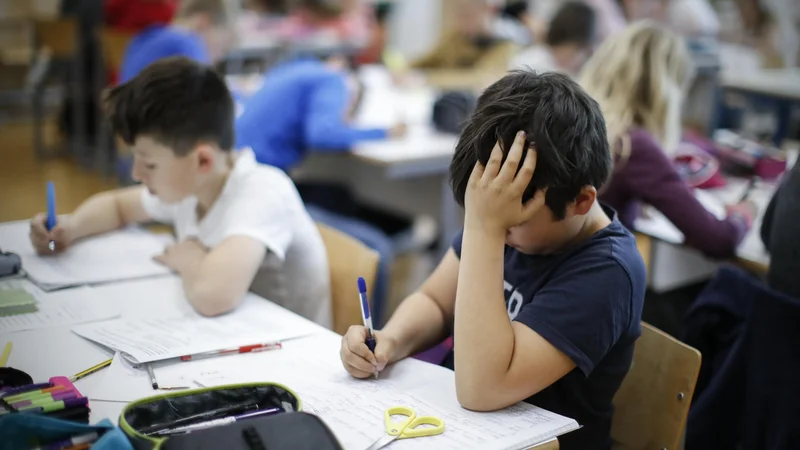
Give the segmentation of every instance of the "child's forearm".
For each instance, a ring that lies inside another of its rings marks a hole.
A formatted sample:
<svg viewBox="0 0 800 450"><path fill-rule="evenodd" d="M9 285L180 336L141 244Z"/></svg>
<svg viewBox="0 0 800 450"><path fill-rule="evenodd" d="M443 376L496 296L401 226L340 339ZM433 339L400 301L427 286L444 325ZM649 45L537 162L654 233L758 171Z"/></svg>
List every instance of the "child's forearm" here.
<svg viewBox="0 0 800 450"><path fill-rule="evenodd" d="M514 344L514 333L508 317L504 301L504 279L503 274L504 234L472 229L465 227L462 243L462 249L457 291L454 334L455 345L455 357L458 362L456 373L456 385L460 398L473 392L480 391L481 386L493 385L504 375L510 363Z"/></svg>
<svg viewBox="0 0 800 450"><path fill-rule="evenodd" d="M134 187L96 194L85 201L69 216L68 223L69 236L72 241L118 229L128 224L146 220L146 215L141 204L141 187Z"/></svg>
<svg viewBox="0 0 800 450"><path fill-rule="evenodd" d="M381 332L394 339L397 345L396 350L392 356L390 362L395 362L432 347L444 340L448 334L447 320L445 314L435 301L423 292L415 292L401 303Z"/></svg>

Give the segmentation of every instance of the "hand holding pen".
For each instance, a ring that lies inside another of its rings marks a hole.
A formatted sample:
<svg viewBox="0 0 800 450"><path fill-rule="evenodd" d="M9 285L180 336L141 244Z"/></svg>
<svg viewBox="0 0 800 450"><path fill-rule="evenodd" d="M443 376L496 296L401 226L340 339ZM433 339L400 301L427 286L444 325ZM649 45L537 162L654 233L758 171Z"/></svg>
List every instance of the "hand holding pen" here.
<svg viewBox="0 0 800 450"><path fill-rule="evenodd" d="M365 326L351 326L343 338L340 354L343 365L349 374L357 378L378 377L378 373L383 370L390 361L391 355L395 352L396 344L394 340L373 329L371 316L369 312L369 305L366 294L366 284L359 278L359 302L362 309Z"/></svg>
<svg viewBox="0 0 800 450"><path fill-rule="evenodd" d="M31 242L38 254L43 255L50 255L59 253L65 250L69 246L70 240L66 221L57 221L55 201L55 191L52 181L47 184L47 214L38 214L31 221L29 234Z"/></svg>
<svg viewBox="0 0 800 450"><path fill-rule="evenodd" d="M367 334L365 338L365 343L374 356L376 344L374 332L367 293L367 289L365 280L359 276L358 280L359 298L364 323L364 327L366 328ZM374 374L376 380L378 377L378 371L376 367Z"/></svg>

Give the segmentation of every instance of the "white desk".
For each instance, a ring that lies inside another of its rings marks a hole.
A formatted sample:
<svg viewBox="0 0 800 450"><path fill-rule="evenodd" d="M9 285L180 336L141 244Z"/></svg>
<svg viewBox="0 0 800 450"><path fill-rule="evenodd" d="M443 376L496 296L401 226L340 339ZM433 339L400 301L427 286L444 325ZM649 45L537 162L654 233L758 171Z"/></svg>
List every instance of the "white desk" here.
<svg viewBox="0 0 800 450"><path fill-rule="evenodd" d="M365 66L359 74L366 88L356 123L365 127L389 127L399 122L405 122L409 127L408 135L400 139L359 143L349 154L326 154L312 153L292 175L297 179L307 179L333 181L347 185L360 199L378 206L411 215L424 214L439 218L441 250L447 250L451 239L461 227L462 214L455 202L449 184L448 170L458 136L437 133L431 125L432 106L436 96L436 90L422 86L400 89L395 87L385 69Z"/></svg>
<svg viewBox="0 0 800 450"><path fill-rule="evenodd" d="M0 342L13 341L13 350L7 365L28 372L37 382L53 376L74 374L109 358L113 353L72 333L68 326L15 333L0 334ZM173 277L155 278L94 287L99 295L122 306L122 318L143 318L158 315L165 317L179 317L191 312L190 307L184 298L179 278ZM258 367L255 359L262 358L272 368L275 361L283 361L284 375L292 368L285 363L295 357L292 349L300 350L304 345L302 340L311 341L313 345L304 344L307 352L309 347L322 353L312 355L312 359L329 369L334 365L334 371L341 374L342 379L348 378L338 360L339 335L311 323L319 331L305 338L287 341L283 350L256 354L227 356L208 360L198 361L204 368L211 367L222 370L235 358L254 358L247 361L247 367ZM452 397L443 408L459 408L456 403L452 372L418 361L409 360L393 365L384 375L387 383L397 383L407 386L422 386L428 389L437 389L451 393L441 399ZM92 391L110 369L105 369L75 382L77 389L90 398L91 416L92 424L106 418L115 423L127 403L123 402L101 401L92 399ZM246 375L254 380L265 380L264 373L255 369L258 373ZM549 440L537 448L557 448L557 441ZM463 420L473 420L474 413L461 410L464 416ZM459 421L459 412L446 420ZM436 400L425 398L428 405L437 405ZM375 421L379 426L382 418L376 414ZM376 439L382 430L376 427L375 431ZM252 301L267 301L259 298L251 298ZM291 386L290 381L277 380ZM288 316L294 313L284 311ZM505 439L513 439L512 434ZM313 403L306 399L305 403Z"/></svg>
<svg viewBox="0 0 800 450"><path fill-rule="evenodd" d="M800 100L800 69L795 68L793 69L762 69L738 71L734 70L727 70L722 72L721 77L721 83L724 88L734 90L755 93L762 95L797 101Z"/></svg>
<svg viewBox="0 0 800 450"><path fill-rule="evenodd" d="M636 231L657 239L654 243L650 263L649 286L657 292L669 291L711 277L718 267L718 263L702 256L697 250L682 246L684 239L683 234L659 212L649 207L646 212L647 217L637 219L635 225ZM774 191L774 185L765 183L755 186L748 198L757 204L759 213L754 221L751 229L737 250L737 257L748 263L765 267L769 265L769 256L760 238L760 231L763 215ZM748 186L745 179L729 178L726 186L720 189L696 191L696 196L706 208L719 218L725 218L724 204L736 204Z"/></svg>

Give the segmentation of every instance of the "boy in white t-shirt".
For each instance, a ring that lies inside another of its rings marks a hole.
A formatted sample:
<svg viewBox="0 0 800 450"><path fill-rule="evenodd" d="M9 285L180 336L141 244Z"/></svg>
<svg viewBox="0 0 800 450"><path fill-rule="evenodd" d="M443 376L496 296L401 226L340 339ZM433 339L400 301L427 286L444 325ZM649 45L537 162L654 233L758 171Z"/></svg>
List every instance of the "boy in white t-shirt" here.
<svg viewBox="0 0 800 450"><path fill-rule="evenodd" d="M163 59L150 65L131 80L111 90L107 104L112 129L131 149L134 156L132 175L142 185L98 194L90 198L48 232L43 215L37 215L31 222L31 240L39 253L45 255L62 251L81 238L114 230L130 224L155 221L173 224L179 241L155 258L181 275L187 298L198 312L207 316L219 315L234 309L249 289L325 327L331 327L329 275L324 245L318 230L305 209L293 182L279 169L257 163L249 148L234 154L234 104L225 82L211 68L181 57ZM55 251L49 250L48 242L55 241Z"/></svg>

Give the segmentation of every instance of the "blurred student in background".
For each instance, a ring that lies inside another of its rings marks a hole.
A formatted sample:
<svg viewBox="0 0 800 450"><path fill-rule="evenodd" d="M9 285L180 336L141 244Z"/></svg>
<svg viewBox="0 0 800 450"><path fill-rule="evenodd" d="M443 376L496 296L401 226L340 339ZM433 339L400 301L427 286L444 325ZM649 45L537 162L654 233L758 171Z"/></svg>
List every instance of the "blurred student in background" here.
<svg viewBox="0 0 800 450"><path fill-rule="evenodd" d="M181 0L176 16L169 25L154 25L145 29L132 39L124 55L120 76L122 82L128 81L151 63L161 58L173 56L184 56L196 61L209 64L221 58L233 42L234 32L231 15L226 0Z"/></svg>
<svg viewBox="0 0 800 450"><path fill-rule="evenodd" d="M288 172L301 162L309 151L346 151L359 142L403 136L406 127L400 124L393 128L361 128L350 123L361 98L361 88L354 75L350 73L340 58L333 58L323 61L312 58L297 58L274 66L266 75L260 89L245 101L243 112L236 121L237 147L249 147L253 149L259 162L274 166Z"/></svg>
<svg viewBox="0 0 800 450"><path fill-rule="evenodd" d="M627 23L623 8L623 3L628 0L583 0L581 1L593 9L596 15L597 31L598 40L601 42L610 36L623 30ZM553 18L566 1L564 0L531 0L531 13L546 23L550 23ZM539 36L539 40L543 40L547 29ZM644 1L662 1L660 0L641 0Z"/></svg>
<svg viewBox="0 0 800 450"><path fill-rule="evenodd" d="M707 0L670 0L666 6L666 21L670 28L688 38L715 37L719 34L720 28L720 23L716 12Z"/></svg>
<svg viewBox="0 0 800 450"><path fill-rule="evenodd" d="M177 0L105 0L103 6L103 11L105 24L113 29L130 32L138 32L149 26L157 24L168 24L174 17L179 1Z"/></svg>
<svg viewBox="0 0 800 450"><path fill-rule="evenodd" d="M609 182L599 198L618 211L623 224L632 230L642 203L651 205L660 211L684 234L686 245L692 246L711 257L723 258L731 256L749 229L756 213L755 206L750 202L729 206L726 219L719 220L700 203L678 173L667 153L676 148L681 134L681 105L685 89L690 80L691 66L685 42L670 30L645 20L633 25L605 42L586 65L581 76L581 84L600 104L609 129L609 135L615 155L615 167Z"/></svg>
<svg viewBox="0 0 800 450"><path fill-rule="evenodd" d="M259 162L277 167L288 172L301 163L310 152L346 152L359 142L399 137L405 134L406 128L403 123L390 128L360 128L351 123L363 94L361 85L341 58L334 57L324 61L308 58L299 58L279 64L268 72L260 89L243 104L243 112L236 121L237 148L252 148ZM374 294L374 303L382 305L388 293L389 268L394 258L393 244L388 236L378 228L353 216L358 207L355 200L341 186L327 186L317 189L298 186L314 219L353 236L378 252L381 258ZM380 318L380 307L376 306L375 316Z"/></svg>
<svg viewBox="0 0 800 450"><path fill-rule="evenodd" d="M545 71L557 71L568 75L575 76L591 54L596 41L596 15L595 10L582 1L570 1L563 5L552 19L548 27L545 42L535 44L531 47L520 52L512 61L509 68L529 68L538 72Z"/></svg>
<svg viewBox="0 0 800 450"><path fill-rule="evenodd" d="M286 19L279 25L276 33L279 38L287 40L301 40L328 41L334 44L340 43L365 44L369 39L372 29L375 25L374 11L372 6L362 0L297 0Z"/></svg>
<svg viewBox="0 0 800 450"><path fill-rule="evenodd" d="M432 84L440 85L447 84L451 87L484 87L502 76L517 46L511 41L496 37L493 26L496 15L492 0L454 0L454 16L452 20L453 26L449 32L445 32L437 44L426 54L411 63L412 68L424 71Z"/></svg>

